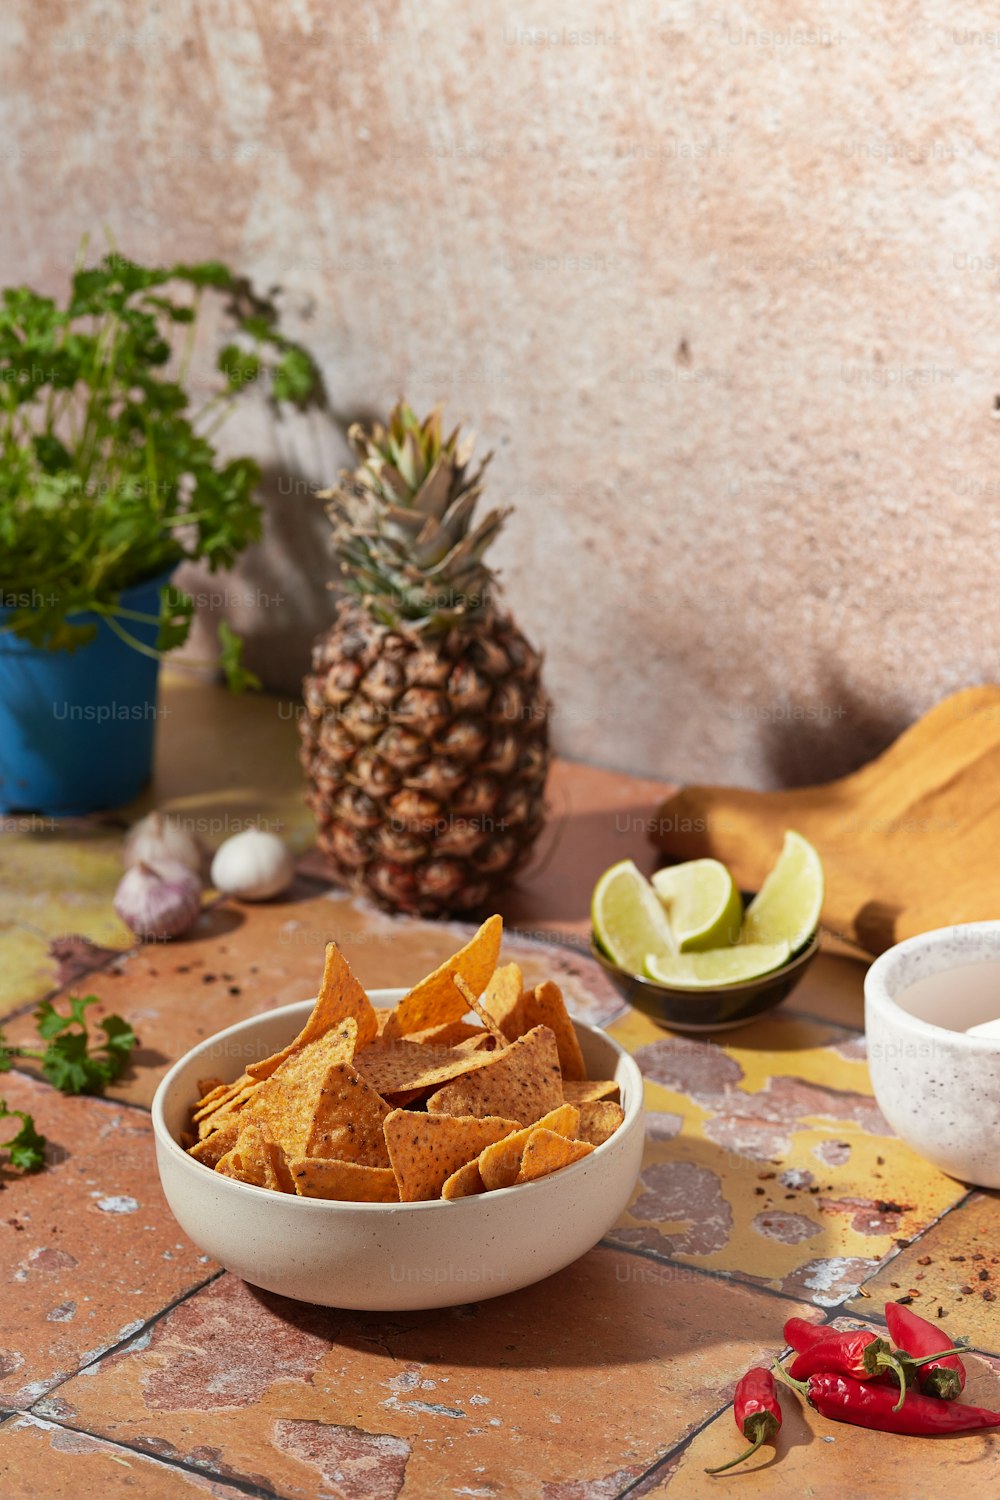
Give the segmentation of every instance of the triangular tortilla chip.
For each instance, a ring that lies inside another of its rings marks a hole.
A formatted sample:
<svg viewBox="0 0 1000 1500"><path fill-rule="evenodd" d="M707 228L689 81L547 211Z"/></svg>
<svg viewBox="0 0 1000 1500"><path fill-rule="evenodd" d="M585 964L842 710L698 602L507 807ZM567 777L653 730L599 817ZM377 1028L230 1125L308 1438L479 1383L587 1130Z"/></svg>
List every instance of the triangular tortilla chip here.
<svg viewBox="0 0 1000 1500"><path fill-rule="evenodd" d="M407 1040L424 1045L450 1047L456 1046L464 1042L475 1043L478 1039L480 1043L488 1034L479 1025L463 1020L448 1022L409 1034Z"/></svg>
<svg viewBox="0 0 1000 1500"><path fill-rule="evenodd" d="M563 1102L563 1090L555 1038L548 1028L539 1025L502 1051L488 1056L481 1067L444 1085L428 1098L427 1109L430 1114L484 1116L497 1114L529 1125Z"/></svg>
<svg viewBox="0 0 1000 1500"><path fill-rule="evenodd" d="M212 1076L212 1077L197 1080L197 1087L199 1095L199 1107L207 1102L209 1096L225 1090L227 1086L222 1079Z"/></svg>
<svg viewBox="0 0 1000 1500"><path fill-rule="evenodd" d="M207 1113L201 1111L197 1127L199 1139L204 1139L221 1128L234 1118L239 1116L249 1102L255 1095L260 1086L252 1080L223 1100L219 1106L212 1109Z"/></svg>
<svg viewBox="0 0 1000 1500"><path fill-rule="evenodd" d="M399 1187L400 1200L405 1202L439 1198L445 1182L458 1168L467 1164L485 1147L517 1128L517 1121L508 1118L434 1116L396 1109L386 1118L384 1129L391 1162Z"/></svg>
<svg viewBox="0 0 1000 1500"><path fill-rule="evenodd" d="M552 1173L592 1153L595 1148L588 1143L576 1140L569 1140L551 1131L536 1128L531 1134L524 1150L516 1182L521 1183L531 1181Z"/></svg>
<svg viewBox="0 0 1000 1500"><path fill-rule="evenodd" d="M241 1127L241 1122L237 1115L228 1120L218 1129L214 1130L189 1148L189 1154L209 1167L214 1168L222 1157L235 1146Z"/></svg>
<svg viewBox="0 0 1000 1500"><path fill-rule="evenodd" d="M523 981L522 971L516 963L509 963L496 969L481 997L481 1003L493 1018L509 1041L515 1041L529 1027L523 1023L521 1000Z"/></svg>
<svg viewBox="0 0 1000 1500"><path fill-rule="evenodd" d="M192 1115L193 1120L198 1123L212 1115L232 1101L256 1082L248 1074L244 1073L232 1083L212 1090L210 1094L196 1105Z"/></svg>
<svg viewBox="0 0 1000 1500"><path fill-rule="evenodd" d="M302 1155L312 1158L335 1158L374 1167L388 1168L390 1164L383 1133L383 1122L391 1109L375 1090L369 1086L350 1063L335 1063L329 1069L323 1081Z"/></svg>
<svg viewBox="0 0 1000 1500"><path fill-rule="evenodd" d="M619 1104L608 1101L586 1101L579 1106L580 1126L573 1134L577 1139L585 1141L596 1147L604 1143L618 1128L624 1120L624 1112Z"/></svg>
<svg viewBox="0 0 1000 1500"><path fill-rule="evenodd" d="M496 966L502 935L502 918L496 914L488 919L465 946L412 989L400 1001L383 1029L382 1035L386 1040L462 1018L467 1010L466 1003L452 982L454 974L460 972L475 995L479 996L485 988Z"/></svg>
<svg viewBox="0 0 1000 1500"><path fill-rule="evenodd" d="M300 1196L348 1202L397 1202L399 1195L395 1176L391 1169L370 1166L349 1161L307 1157L293 1159L289 1165L296 1192Z"/></svg>
<svg viewBox="0 0 1000 1500"><path fill-rule="evenodd" d="M458 973L453 976L453 982L466 1002L467 1008L476 1014L487 1030L501 1046L505 1045L507 1040L503 1032L490 1014L482 1006L465 981L462 974Z"/></svg>
<svg viewBox="0 0 1000 1500"><path fill-rule="evenodd" d="M230 1176L247 1183L279 1192L293 1192L294 1188L286 1157L280 1146L256 1125L248 1124L243 1128L233 1149L220 1159L215 1170L221 1174Z"/></svg>
<svg viewBox="0 0 1000 1500"><path fill-rule="evenodd" d="M511 1186L516 1182L524 1149L532 1133L537 1129L544 1129L571 1139L576 1137L580 1117L578 1109L574 1105L563 1104L543 1116L537 1123L517 1131L483 1150L477 1161L483 1183L489 1191Z"/></svg>
<svg viewBox="0 0 1000 1500"><path fill-rule="evenodd" d="M479 1194L485 1191L485 1185L480 1174L478 1159L474 1159L452 1173L446 1180L440 1196L448 1201Z"/></svg>
<svg viewBox="0 0 1000 1500"><path fill-rule="evenodd" d="M347 1017L334 1030L330 1030L292 1053L258 1089L253 1099L246 1107L247 1116L255 1123L264 1126L269 1135L283 1146L288 1156L303 1156L327 1073L335 1064L351 1062L357 1033L357 1024L353 1017Z"/></svg>
<svg viewBox="0 0 1000 1500"><path fill-rule="evenodd" d="M558 985L547 980L522 997L523 1021L526 1029L539 1025L548 1026L555 1036L563 1080L585 1080L587 1075L581 1050L574 1027L566 1008L562 993Z"/></svg>
<svg viewBox="0 0 1000 1500"><path fill-rule="evenodd" d="M616 1101L620 1098L619 1084L614 1080L566 1080L563 1084L563 1092L565 1100L579 1105L585 1102L609 1099Z"/></svg>
<svg viewBox="0 0 1000 1500"><path fill-rule="evenodd" d="M374 1040L378 1032L378 1018L365 992L355 977L337 944L330 941L326 946L324 973L320 991L313 1009L300 1033L284 1048L270 1057L248 1065L247 1071L250 1076L262 1080L270 1077L289 1056L335 1027L350 1016L357 1025L357 1047L362 1048Z"/></svg>
<svg viewBox="0 0 1000 1500"><path fill-rule="evenodd" d="M450 1079L483 1066L489 1061L490 1053L423 1046L404 1037L394 1041L371 1047L356 1055L354 1065L363 1078L382 1095L427 1089L445 1083Z"/></svg>

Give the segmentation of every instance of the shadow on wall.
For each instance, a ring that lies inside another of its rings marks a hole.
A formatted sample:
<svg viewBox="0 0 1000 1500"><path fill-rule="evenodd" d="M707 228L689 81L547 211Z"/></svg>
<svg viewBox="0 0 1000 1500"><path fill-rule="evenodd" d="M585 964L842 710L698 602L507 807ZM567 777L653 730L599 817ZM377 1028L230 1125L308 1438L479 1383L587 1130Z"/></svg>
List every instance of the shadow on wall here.
<svg viewBox="0 0 1000 1500"><path fill-rule="evenodd" d="M776 718L762 728L761 748L770 786L789 788L820 784L852 773L888 747L912 723L914 715L896 700L870 699L836 675L830 676L813 717Z"/></svg>
<svg viewBox="0 0 1000 1500"><path fill-rule="evenodd" d="M340 592L328 587L339 575L330 544L330 523L325 510L326 502L318 498L314 482L299 472L265 467L257 493L264 510L264 540L241 559L234 581L249 603L234 613L245 640L244 661L260 678L265 689L298 697L315 637L333 621Z"/></svg>
<svg viewBox="0 0 1000 1500"><path fill-rule="evenodd" d="M183 566L176 576L177 585L191 593L196 603L196 622L188 646L177 658L204 663L218 656L217 632L221 621L226 620L245 638L244 664L258 675L264 689L298 698L314 638L333 620L339 595L327 585L337 578L337 565L330 548L330 523L314 482L299 469L264 466L257 493L264 510L263 541L243 554L233 572L214 576L199 567Z"/></svg>

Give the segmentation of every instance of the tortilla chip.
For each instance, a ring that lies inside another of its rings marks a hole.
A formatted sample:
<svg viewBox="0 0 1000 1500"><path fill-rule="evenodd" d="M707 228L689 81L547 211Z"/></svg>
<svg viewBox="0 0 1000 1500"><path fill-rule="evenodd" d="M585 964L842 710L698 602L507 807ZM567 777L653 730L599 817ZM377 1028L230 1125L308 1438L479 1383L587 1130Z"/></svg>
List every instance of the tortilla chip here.
<svg viewBox="0 0 1000 1500"><path fill-rule="evenodd" d="M423 1045L453 1047L465 1043L481 1043L489 1034L481 1026L462 1020L448 1022L409 1034L407 1040Z"/></svg>
<svg viewBox="0 0 1000 1500"><path fill-rule="evenodd" d="M566 1008L562 993L558 985L547 980L522 997L523 1019L526 1029L540 1024L548 1026L555 1036L563 1080L586 1080L586 1069L574 1026Z"/></svg>
<svg viewBox="0 0 1000 1500"><path fill-rule="evenodd" d="M539 1025L501 1051L488 1055L475 1070L444 1085L429 1097L427 1108L430 1114L447 1115L500 1116L531 1124L563 1102L563 1090L555 1038L548 1028Z"/></svg>
<svg viewBox="0 0 1000 1500"><path fill-rule="evenodd" d="M574 1105L563 1104L543 1116L537 1123L517 1131L483 1150L478 1157L478 1166L484 1186L489 1190L512 1186L517 1179L525 1146L535 1130L544 1129L571 1139L576 1137L580 1119L579 1111Z"/></svg>
<svg viewBox="0 0 1000 1500"><path fill-rule="evenodd" d="M250 1184L280 1192L293 1192L294 1188L286 1157L280 1146L255 1124L245 1124L233 1149L221 1158L216 1167L216 1171Z"/></svg>
<svg viewBox="0 0 1000 1500"><path fill-rule="evenodd" d="M624 1120L624 1112L619 1104L608 1101L590 1101L581 1103L579 1110L580 1121L578 1130L574 1132L576 1138L587 1142L596 1147L602 1144L613 1135Z"/></svg>
<svg viewBox="0 0 1000 1500"><path fill-rule="evenodd" d="M490 1055L477 1051L472 1052L422 1046L406 1037L370 1048L356 1056L354 1065L366 1082L383 1095L408 1091L423 1091L487 1064Z"/></svg>
<svg viewBox="0 0 1000 1500"><path fill-rule="evenodd" d="M529 1028L524 1024L521 1001L523 982L522 971L516 963L509 963L496 969L481 997L482 1006L492 1017L509 1041L514 1041Z"/></svg>
<svg viewBox="0 0 1000 1500"><path fill-rule="evenodd" d="M445 1181L441 1194L442 1199L453 1200L479 1194L486 1190L480 1171L478 1159L474 1159L452 1173Z"/></svg>
<svg viewBox="0 0 1000 1500"><path fill-rule="evenodd" d="M214 1076L197 1080L197 1086L199 1097L199 1106L207 1102L209 1096L213 1096L227 1088L224 1080Z"/></svg>
<svg viewBox="0 0 1000 1500"><path fill-rule="evenodd" d="M201 1112L197 1126L199 1139L204 1139L240 1113L254 1096L260 1086L251 1082L224 1100L221 1105L207 1113Z"/></svg>
<svg viewBox="0 0 1000 1500"><path fill-rule="evenodd" d="M255 1082L248 1074L244 1073L232 1083L213 1090L195 1106L192 1117L195 1122L199 1122L223 1107Z"/></svg>
<svg viewBox="0 0 1000 1500"><path fill-rule="evenodd" d="M295 1191L299 1196L349 1202L396 1202L399 1197L395 1175L391 1169L361 1164L352 1161L310 1157L292 1159L290 1169Z"/></svg>
<svg viewBox="0 0 1000 1500"><path fill-rule="evenodd" d="M383 1132L383 1122L391 1109L375 1090L369 1086L350 1063L335 1063L329 1069L323 1081L303 1151L304 1157L335 1159L386 1169L390 1165Z"/></svg>
<svg viewBox="0 0 1000 1500"><path fill-rule="evenodd" d="M479 996L485 988L496 966L502 935L502 918L495 914L485 922L467 944L403 997L381 1033L385 1039L402 1036L450 1021L462 1019L468 1006L453 984L453 974L461 972L473 993Z"/></svg>
<svg viewBox="0 0 1000 1500"><path fill-rule="evenodd" d="M424 1099L430 1091L426 1088L386 1093L382 1096L391 1109L406 1108L416 1102Z"/></svg>
<svg viewBox="0 0 1000 1500"><path fill-rule="evenodd" d="M537 1128L531 1134L524 1150L516 1182L521 1183L534 1180L554 1172L592 1153L595 1148L588 1143L577 1140L570 1140L552 1131Z"/></svg>
<svg viewBox="0 0 1000 1500"><path fill-rule="evenodd" d="M506 1044L507 1039L501 1029L489 1013L480 1004L460 973L453 975L453 982L466 1002L467 1008L477 1015L487 1030L501 1046Z"/></svg>
<svg viewBox="0 0 1000 1500"><path fill-rule="evenodd" d="M566 1101L579 1105L589 1101L610 1100L618 1101L620 1095L619 1084L614 1080L569 1080L563 1082L563 1093Z"/></svg>
<svg viewBox="0 0 1000 1500"><path fill-rule="evenodd" d="M233 1117L189 1148L189 1154L209 1167L214 1168L222 1157L234 1147L240 1133L241 1123L238 1117Z"/></svg>
<svg viewBox="0 0 1000 1500"><path fill-rule="evenodd" d="M284 1048L270 1057L248 1065L247 1071L252 1077L263 1080L270 1077L291 1055L340 1025L345 1019L352 1018L357 1026L357 1047L364 1047L374 1040L378 1032L377 1016L365 992L353 974L342 952L333 941L326 945L324 975L317 1000L301 1032Z"/></svg>
<svg viewBox="0 0 1000 1500"><path fill-rule="evenodd" d="M289 1156L303 1156L328 1073L336 1064L349 1063L353 1054L357 1032L357 1023L353 1017L347 1017L338 1026L293 1052L258 1089L246 1112L254 1123L263 1126L272 1137L282 1145Z"/></svg>
<svg viewBox="0 0 1000 1500"><path fill-rule="evenodd" d="M399 1188L400 1200L405 1202L435 1199L440 1196L445 1182L457 1169L469 1163L483 1148L515 1130L518 1122L507 1118L434 1116L395 1109L385 1120L384 1130L390 1158Z"/></svg>

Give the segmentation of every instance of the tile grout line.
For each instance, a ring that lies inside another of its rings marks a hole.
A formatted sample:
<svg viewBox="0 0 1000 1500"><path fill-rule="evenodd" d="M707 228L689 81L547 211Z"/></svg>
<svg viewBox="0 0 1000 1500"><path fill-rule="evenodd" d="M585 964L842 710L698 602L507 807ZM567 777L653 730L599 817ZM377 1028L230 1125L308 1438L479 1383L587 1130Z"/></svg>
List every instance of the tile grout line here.
<svg viewBox="0 0 1000 1500"><path fill-rule="evenodd" d="M600 1247L645 1260L651 1263L692 1274L697 1277L728 1285L742 1286L782 1301L815 1307L827 1315L827 1319L842 1315L839 1309L845 1306L850 1297L856 1297L859 1293L855 1292L830 1308L809 1300L808 1296L795 1294L746 1278L738 1272L715 1270L694 1265L665 1256L653 1251L621 1244L604 1236L599 1243ZM884 1267L881 1263L872 1275L876 1275Z"/></svg>
<svg viewBox="0 0 1000 1500"><path fill-rule="evenodd" d="M188 1288L145 1320L140 1327L97 1353L83 1364L62 1376L28 1407L23 1409L40 1420L51 1420L45 1413L35 1409L47 1401L69 1381L92 1370L103 1361L120 1353L141 1339L157 1324L178 1307L228 1273L223 1266L201 1281Z"/></svg>
<svg viewBox="0 0 1000 1500"><path fill-rule="evenodd" d="M728 1408L732 1403L726 1402L689 1432L682 1439L650 1465L648 1469L634 1479L614 1496L612 1500L627 1500L627 1497L636 1493L639 1487L645 1484L659 1472L672 1459L684 1452L700 1434L715 1422Z"/></svg>
<svg viewBox="0 0 1000 1500"><path fill-rule="evenodd" d="M283 1500L276 1492L251 1483L234 1476L225 1475L215 1470L204 1468L181 1459L171 1459L144 1449L137 1444L118 1438L113 1438L48 1417L38 1415L31 1411L15 1411L8 1414L13 1417L30 1417L34 1422L57 1428L61 1431L89 1437L97 1442L143 1458L168 1470L186 1473L205 1479L227 1485L254 1500ZM3 1421L0 1425L6 1426L7 1422Z"/></svg>

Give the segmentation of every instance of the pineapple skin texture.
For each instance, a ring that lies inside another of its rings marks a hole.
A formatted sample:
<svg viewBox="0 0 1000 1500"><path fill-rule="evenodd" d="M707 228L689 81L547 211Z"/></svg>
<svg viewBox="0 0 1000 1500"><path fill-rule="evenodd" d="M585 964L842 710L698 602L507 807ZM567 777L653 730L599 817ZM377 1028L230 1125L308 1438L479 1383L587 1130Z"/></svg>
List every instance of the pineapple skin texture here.
<svg viewBox="0 0 1000 1500"><path fill-rule="evenodd" d="M545 781L549 764L549 703L541 682L541 660L509 615L491 608L436 637L379 624L356 602L344 600L334 625L314 644L312 669L304 680L301 759L307 781L307 801L317 821L317 843L341 883L392 910L432 917L466 913L482 906L525 861L545 821Z"/></svg>

